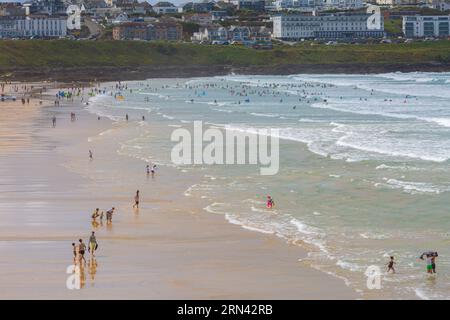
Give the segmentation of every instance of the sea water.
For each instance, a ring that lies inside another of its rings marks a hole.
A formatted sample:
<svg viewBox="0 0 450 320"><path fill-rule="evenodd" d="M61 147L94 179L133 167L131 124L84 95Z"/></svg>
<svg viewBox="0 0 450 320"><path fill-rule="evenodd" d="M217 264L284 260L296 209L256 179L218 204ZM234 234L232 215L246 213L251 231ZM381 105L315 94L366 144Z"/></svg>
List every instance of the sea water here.
<svg viewBox="0 0 450 320"><path fill-rule="evenodd" d="M124 100L116 100L110 93L113 84L105 84L107 94L93 97L87 109L102 116L107 116L116 121L124 121L125 113L137 124L134 138L120 142L119 153L162 165L177 167L180 173L195 172L203 178L184 192L187 204L192 196L206 200L205 212L220 214L231 223L240 225L251 231L271 234L293 244L306 247L309 256L299 262L341 278L365 298L416 298L427 299L450 298L450 215L450 73L391 73L373 75L348 75L228 76L188 79L155 79L127 83L127 90L121 90ZM170 152L175 143L170 141L170 131L183 127L192 130L192 121L203 120L204 126L249 131L259 127L279 129L280 145L280 170L276 176L261 176L256 165L175 166L170 160ZM437 276L426 276L424 262L417 257L428 249L438 251ZM367 288L365 271L372 264L381 268L381 289ZM387 274L385 265L391 256L395 256L397 275ZM276 207L267 210L264 199L270 194L274 198ZM156 123L167 127L156 134L145 127Z"/></svg>

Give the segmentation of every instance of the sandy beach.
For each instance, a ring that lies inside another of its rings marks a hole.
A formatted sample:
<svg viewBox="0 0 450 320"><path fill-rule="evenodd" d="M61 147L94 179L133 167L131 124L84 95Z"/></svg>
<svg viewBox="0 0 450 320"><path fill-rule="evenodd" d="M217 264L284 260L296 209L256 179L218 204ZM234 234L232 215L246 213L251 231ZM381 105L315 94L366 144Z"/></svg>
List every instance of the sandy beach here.
<svg viewBox="0 0 450 320"><path fill-rule="evenodd" d="M60 106L53 106L51 92L41 107L35 98L24 106L19 102L0 102L0 282L1 286L0 299L355 299L360 297L341 280L309 267L301 261L308 253L300 247L288 244L273 235L253 232L228 223L223 216L207 214L203 209L206 203L188 200L182 193L199 178L193 174L179 175L175 168L161 167L153 179L145 175L145 162L118 153L118 137L130 134L139 121L116 122L88 113L78 100L74 102L62 101ZM99 247L95 260L87 257L87 264L82 270L82 287L79 291L66 289L67 267L73 263L71 243L82 237L86 242L91 231L96 231ZM104 211L113 207L117 209L112 225L91 225L91 214L96 207ZM141 209L132 210L133 195L138 188L141 192ZM76 113L76 121L70 121L70 112ZM88 150L93 150L93 161L88 158ZM153 123L149 130L159 130L158 125ZM54 129L51 120L54 115L57 119Z"/></svg>

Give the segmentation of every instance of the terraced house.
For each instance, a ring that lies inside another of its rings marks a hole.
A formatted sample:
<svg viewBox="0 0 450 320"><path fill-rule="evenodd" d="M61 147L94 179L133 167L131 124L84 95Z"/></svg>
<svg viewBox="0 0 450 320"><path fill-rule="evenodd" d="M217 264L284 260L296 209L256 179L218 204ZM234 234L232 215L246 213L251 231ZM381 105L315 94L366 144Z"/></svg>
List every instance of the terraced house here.
<svg viewBox="0 0 450 320"><path fill-rule="evenodd" d="M182 26L178 23L170 21L157 21L152 23L138 22L129 22L123 23L118 25L113 28L113 40L143 40L147 41L158 40L177 41L182 39Z"/></svg>

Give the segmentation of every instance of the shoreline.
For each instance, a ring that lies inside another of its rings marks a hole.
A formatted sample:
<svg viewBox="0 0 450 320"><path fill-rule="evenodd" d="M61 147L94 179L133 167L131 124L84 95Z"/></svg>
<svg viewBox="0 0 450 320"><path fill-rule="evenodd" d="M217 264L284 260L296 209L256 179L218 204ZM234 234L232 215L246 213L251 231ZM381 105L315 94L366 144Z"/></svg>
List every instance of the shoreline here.
<svg viewBox="0 0 450 320"><path fill-rule="evenodd" d="M350 64L297 64L261 65L244 66L234 65L191 65L116 67L110 66L71 67L33 68L0 68L0 78L6 78L12 81L38 81L81 82L97 81L106 82L118 79L122 81L143 80L153 78L169 78L202 77L222 76L230 74L253 75L283 75L306 74L372 74L396 72L450 72L450 63L431 62L423 63L401 64L397 63L389 64L360 64L356 63Z"/></svg>
<svg viewBox="0 0 450 320"><path fill-rule="evenodd" d="M3 299L29 298L104 299L282 299L354 299L358 296L340 280L301 264L297 259L305 257L307 252L298 246L290 245L273 236L249 231L227 222L223 216L204 213L202 203L191 203L188 207L182 191L196 180L192 175L177 182L177 170L163 167L154 181L143 178L139 168L144 167L145 162L117 154L114 135L127 135L135 122L117 123L104 119L99 121L77 102L73 104L64 103L58 108L47 104L40 107L38 116L32 119L33 143L1 155L0 162L8 168L8 177L12 182L3 192L2 221L7 214L19 224L3 225L0 243L9 258L6 266L2 266L2 277L7 274ZM86 287L81 290L69 291L64 286L66 275L64 270L71 260L70 242L81 236L86 237L91 230L90 213L97 206L107 210L113 204L120 210L111 228L99 227L96 231L100 245L95 271L88 266ZM130 199L136 187L144 190L142 206L138 213L131 211ZM57 128L51 129L50 115L57 113ZM87 148L94 148L94 162L87 161ZM67 119L69 112L76 112L77 120L72 123ZM24 257L19 253L28 249L33 249ZM107 131L112 132L111 136L99 134Z"/></svg>

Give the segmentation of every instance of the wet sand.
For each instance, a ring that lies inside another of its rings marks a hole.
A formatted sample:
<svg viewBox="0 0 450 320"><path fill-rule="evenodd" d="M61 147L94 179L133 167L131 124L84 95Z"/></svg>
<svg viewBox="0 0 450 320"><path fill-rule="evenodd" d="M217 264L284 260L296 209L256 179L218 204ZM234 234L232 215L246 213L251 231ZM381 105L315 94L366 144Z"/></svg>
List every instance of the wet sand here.
<svg viewBox="0 0 450 320"><path fill-rule="evenodd" d="M1 103L1 126L9 129L0 133L0 253L0 299L354 299L359 297L340 280L302 264L299 260L307 256L307 252L295 245L286 244L282 239L246 230L226 222L223 216L208 214L203 210L204 204L189 202L183 194L187 187L195 183L197 177L188 174L181 177L174 168L160 168L153 179L145 175L145 162L118 154L115 135L129 134L136 121L113 123L107 119L99 119L88 113L78 103L62 103L60 107L34 105L32 112L23 112L19 118L13 117L21 110L21 105ZM95 260L89 259L82 271L82 289L69 291L66 286L66 269L72 262L71 243L82 237L86 242L92 229L96 231L99 247ZM106 211L113 206L117 208L112 225L91 225L91 214L96 207ZM131 208L135 189L141 190L141 208L137 211ZM55 114L57 118L56 128L52 128L51 118ZM77 120L70 122L70 112L76 112ZM88 150L93 150L94 159L89 161Z"/></svg>

